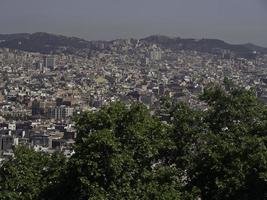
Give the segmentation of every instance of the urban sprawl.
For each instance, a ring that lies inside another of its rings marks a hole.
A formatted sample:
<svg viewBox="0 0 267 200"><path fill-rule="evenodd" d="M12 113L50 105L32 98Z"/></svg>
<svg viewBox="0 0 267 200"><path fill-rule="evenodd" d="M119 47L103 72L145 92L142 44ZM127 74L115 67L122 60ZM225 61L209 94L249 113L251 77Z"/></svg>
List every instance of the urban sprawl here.
<svg viewBox="0 0 267 200"><path fill-rule="evenodd" d="M134 101L141 102L152 110L158 109L161 97L170 97L176 101L184 101L193 106L202 107L201 103L197 100L204 87L210 83L222 83L226 77L237 85L248 89L254 86L260 99L267 102L267 55L261 54L252 59L248 59L232 55L230 50L220 50L215 54L189 50L172 51L171 49L163 49L155 44L150 44L137 40L116 40L107 47L100 43L102 51L91 52L89 56L81 56L59 52L52 54L33 53L5 48L0 48L0 156L1 160L13 155L13 147L21 144L29 146L38 151L50 153L61 151L68 157L74 153L72 147L75 142L76 132L73 117L85 111L94 111L105 105L118 101L129 103Z"/></svg>

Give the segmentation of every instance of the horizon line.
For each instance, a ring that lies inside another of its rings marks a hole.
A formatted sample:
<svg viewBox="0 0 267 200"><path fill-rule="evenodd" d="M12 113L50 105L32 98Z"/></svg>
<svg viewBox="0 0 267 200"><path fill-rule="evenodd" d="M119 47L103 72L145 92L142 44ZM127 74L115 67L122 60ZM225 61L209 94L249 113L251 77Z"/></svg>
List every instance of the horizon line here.
<svg viewBox="0 0 267 200"><path fill-rule="evenodd" d="M145 36L139 37L120 37L112 39L87 39L83 37L59 33L54 33L42 31L37 31L35 32L22 32L4 33L0 33L0 35L8 35L23 34L27 34L31 35L39 33L49 34L50 35L61 36L71 38L75 38L84 40L90 42L96 42L100 41L105 42L110 42L118 40L128 40L132 39L139 40L154 36L165 37L172 39L176 39L178 38L183 39L202 40L217 40L222 41L228 44L233 45L247 45L249 44L257 46L262 48L266 48L267 50L267 46L263 45L256 44L252 42L248 42L240 43L230 42L224 39L214 38L199 38L187 37L173 36L172 34L172 36L165 34L150 34Z"/></svg>

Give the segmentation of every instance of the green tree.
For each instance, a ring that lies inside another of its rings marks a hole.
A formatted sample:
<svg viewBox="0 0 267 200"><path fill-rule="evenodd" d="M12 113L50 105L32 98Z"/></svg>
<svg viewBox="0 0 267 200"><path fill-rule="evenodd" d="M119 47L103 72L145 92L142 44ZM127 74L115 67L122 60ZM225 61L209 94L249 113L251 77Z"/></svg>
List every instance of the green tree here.
<svg viewBox="0 0 267 200"><path fill-rule="evenodd" d="M266 112L266 106L259 102L254 94L254 92L238 88L233 88L227 91L217 85L210 87L206 88L201 98L207 105L208 109L202 112L202 119L200 124L196 126L197 128L196 134L193 141L198 142L185 141L179 145L190 145L195 147L193 152L188 151L187 157L189 160L186 170L188 179L187 188L198 188L201 192L202 199L266 199L267 180L266 177L267 172L266 163L267 159L266 132L265 130L267 117ZM194 115L190 114L192 122L185 124L198 124L199 119L194 120ZM193 129L194 125L184 132L190 133ZM184 129L176 126L177 131ZM178 115L178 119L182 115Z"/></svg>
<svg viewBox="0 0 267 200"><path fill-rule="evenodd" d="M203 101L209 106L206 117L206 122L214 133L226 133L227 137L228 133L243 134L243 135L248 133L253 134L263 134L262 129L266 127L267 111L266 106L258 100L253 90L248 90L237 88L232 88L228 93L221 87L217 85L206 88L200 98Z"/></svg>
<svg viewBox="0 0 267 200"><path fill-rule="evenodd" d="M14 154L14 158L4 162L0 169L0 199L7 200L25 200L38 199L42 191L49 187L53 186L57 181L57 176L61 173L61 169L63 169L65 164L65 159L62 155L57 155L49 156L51 155L36 152L33 150L22 146L18 146L20 147L15 148Z"/></svg>
<svg viewBox="0 0 267 200"><path fill-rule="evenodd" d="M24 147L20 147L15 150L15 157L4 163L0 170L0 199L83 199L143 199L147 200L156 199L195 199L199 197L206 200L213 199L217 200L224 199L256 200L267 199L267 113L266 106L257 99L253 90L246 90L235 87L226 81L226 85L222 87L215 84L206 88L200 99L207 109L199 110L180 102L175 103L167 99L162 100L162 108L153 115L147 108L140 104L134 104L127 106L121 103L116 103L103 107L98 112L86 112L76 118L76 126L78 135L75 147L75 153L66 163L64 158L59 155L51 156L33 151Z"/></svg>
<svg viewBox="0 0 267 200"><path fill-rule="evenodd" d="M65 196L60 198L69 199L180 199L181 194L179 190L181 183L179 176L179 170L174 166L166 165L163 155L167 148L173 146L168 135L168 126L163 124L156 118L151 115L149 111L143 105L135 104L129 107L119 103L117 103L110 106L104 107L99 111L94 113L85 113L77 119L78 139L75 150L75 155L69 160L66 174L62 176L61 187L64 191Z"/></svg>

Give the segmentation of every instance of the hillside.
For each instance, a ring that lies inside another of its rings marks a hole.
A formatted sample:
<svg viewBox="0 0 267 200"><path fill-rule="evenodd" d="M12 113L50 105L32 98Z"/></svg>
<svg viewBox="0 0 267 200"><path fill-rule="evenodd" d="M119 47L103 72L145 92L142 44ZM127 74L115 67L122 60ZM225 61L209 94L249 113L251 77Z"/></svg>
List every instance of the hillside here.
<svg viewBox="0 0 267 200"><path fill-rule="evenodd" d="M222 50L229 50L237 56L242 57L249 58L253 58L256 50L258 54L266 54L267 52L267 48L265 48L250 44L250 45L246 44L236 45L227 43L221 40L215 39L202 39L198 40L194 39L183 39L178 37L176 38L172 38L164 36L159 36L155 35L142 39L142 40L149 43L153 43L158 45L162 48L168 48L174 50L172 51L183 50L193 50L203 52L211 53L215 53L215 54L221 51Z"/></svg>
<svg viewBox="0 0 267 200"><path fill-rule="evenodd" d="M0 48L8 48L22 50L31 52L50 53L58 53L63 52L65 53L76 54L79 52L89 52L93 50L105 50L111 42L107 41L89 41L75 37L67 37L65 36L38 32L40 33L27 34L29 33L9 34L0 34ZM172 38L171 37L154 35L140 40L142 42L150 44L156 44L163 49L170 49L174 51L185 50L191 50L203 52L211 53L215 54L224 50L228 50L232 52L235 56L247 58L253 58L255 55L255 51L258 54L267 54L267 48L260 47L253 44L249 44L235 45L227 43L221 40L213 39L203 39L199 40L193 39L183 39L178 37Z"/></svg>

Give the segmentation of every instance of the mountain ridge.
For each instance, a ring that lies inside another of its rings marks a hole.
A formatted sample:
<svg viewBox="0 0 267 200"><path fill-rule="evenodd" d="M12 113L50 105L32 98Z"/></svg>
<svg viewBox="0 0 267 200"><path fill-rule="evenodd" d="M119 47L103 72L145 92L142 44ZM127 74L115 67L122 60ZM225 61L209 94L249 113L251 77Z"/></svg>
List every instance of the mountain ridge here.
<svg viewBox="0 0 267 200"><path fill-rule="evenodd" d="M106 44L110 44L115 41L122 40L125 39L120 39L109 41L100 40L96 41L91 41L83 39L76 37L71 37L58 34L54 34L43 32L38 32L34 33L26 33L4 34L0 34L0 48L6 48L15 49L32 52L38 52L47 54L50 53L66 52L75 54L78 50L82 51L89 52L93 50L103 50L103 46L105 47ZM222 50L229 50L238 56L251 58L256 52L259 54L267 54L267 48L256 45L250 43L244 44L231 44L219 39L196 39L190 38L170 37L162 35L152 35L138 40L150 44L155 44L164 49L170 49L174 51L183 50L192 50L211 53L216 53Z"/></svg>

